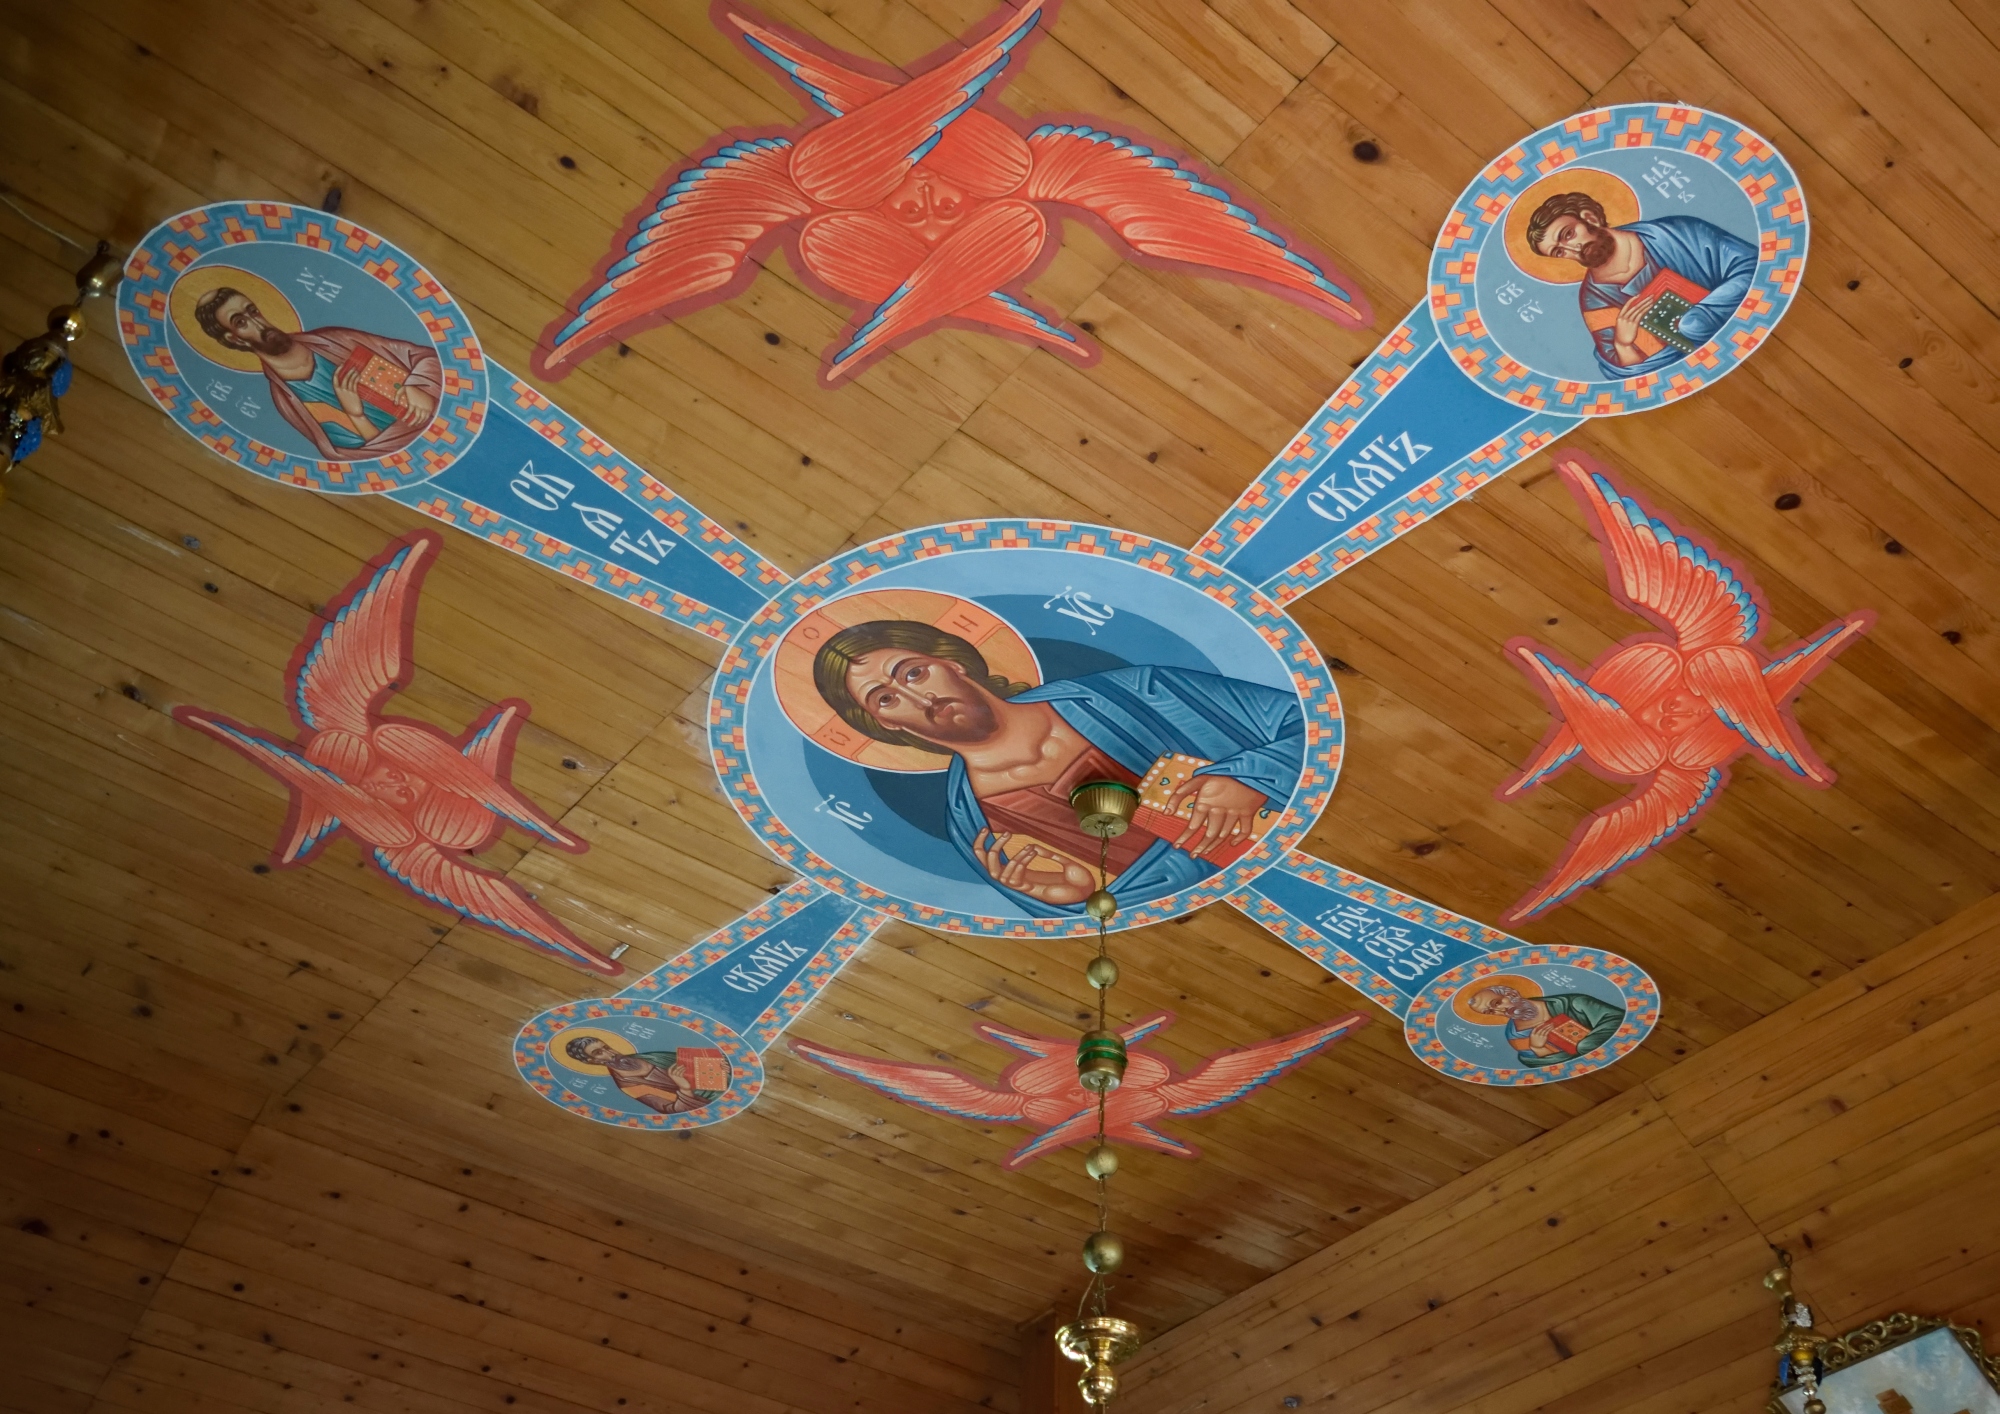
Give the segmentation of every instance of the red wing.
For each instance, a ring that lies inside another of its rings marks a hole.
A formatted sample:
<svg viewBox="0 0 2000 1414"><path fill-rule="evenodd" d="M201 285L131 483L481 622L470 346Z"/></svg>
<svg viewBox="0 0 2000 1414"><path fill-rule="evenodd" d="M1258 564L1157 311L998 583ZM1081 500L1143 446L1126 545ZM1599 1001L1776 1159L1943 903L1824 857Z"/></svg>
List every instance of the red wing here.
<svg viewBox="0 0 2000 1414"><path fill-rule="evenodd" d="M1311 306L1355 327L1367 323L1368 315L1351 282L1336 283L1322 267L1293 249L1228 192L1170 158L1118 136L1084 126L1053 124L1037 128L1027 139L1034 165L1023 196L1030 200L1066 203L1097 215L1130 247L1144 256L1202 267L1207 272L1265 281L1302 297Z"/></svg>
<svg viewBox="0 0 2000 1414"><path fill-rule="evenodd" d="M1515 778L1501 789L1502 798L1512 796L1533 787L1559 770L1578 754L1581 748L1574 731L1566 721L1558 723L1545 744Z"/></svg>
<svg viewBox="0 0 2000 1414"><path fill-rule="evenodd" d="M798 253L808 272L848 297L874 305L886 299L923 264L929 249L913 234L876 211L822 213L803 224L798 237Z"/></svg>
<svg viewBox="0 0 2000 1414"><path fill-rule="evenodd" d="M1670 765L1661 767L1648 785L1619 803L1595 815L1573 839L1552 874L1514 906L1506 916L1511 921L1525 920L1565 901L1573 893L1591 885L1674 837L1686 827L1722 784L1724 771L1717 767L1689 771Z"/></svg>
<svg viewBox="0 0 2000 1414"><path fill-rule="evenodd" d="M682 311L690 300L724 298L737 281L755 274L748 256L774 230L811 212L811 203L801 194L788 171L793 149L788 137L769 136L737 138L674 176L651 213L641 221L626 246L626 254L605 270L602 284L577 305L575 317L555 332L541 361L544 370L572 360L641 320Z"/></svg>
<svg viewBox="0 0 2000 1414"><path fill-rule="evenodd" d="M1024 1096L989 1087L960 1072L939 1067L854 1056L803 1040L790 1040L789 1045L802 1059L829 1071L870 1086L899 1101L957 1118L995 1122L1019 1121L1023 1116Z"/></svg>
<svg viewBox="0 0 2000 1414"><path fill-rule="evenodd" d="M1011 55L1041 18L1041 0L1035 0L964 52L802 137L792 169L802 191L824 205L846 209L869 208L888 198L902 182L912 166L929 155L953 121L968 111L987 86L1003 72ZM977 150L961 154L952 162L954 178L970 165L965 175L978 176L978 168L1008 156L1004 147L989 152L983 142ZM1021 170L1009 180L1005 169L989 173L993 180L974 189L983 196L1013 189L1025 171L1025 153L1017 153L1011 166Z"/></svg>
<svg viewBox="0 0 2000 1414"><path fill-rule="evenodd" d="M1019 1147L1003 1161L1002 1168L1016 1170L1048 1153L1094 1136L1097 1120L1094 1104L1069 1116Z"/></svg>
<svg viewBox="0 0 2000 1414"><path fill-rule="evenodd" d="M369 843L401 844L416 840L416 830L399 813L301 755L238 724L196 708L180 707L173 712L176 720L209 733L265 770L293 792L294 812L291 827L281 847L279 863L298 863L343 824Z"/></svg>
<svg viewBox="0 0 2000 1414"><path fill-rule="evenodd" d="M876 306L889 298L923 263L930 251L918 238L876 211L826 213L807 222L799 234L799 255L808 271L842 293ZM951 312L952 317L989 328L997 333L1039 344L1070 357L1088 362L1092 352L1059 322L1020 299L994 289Z"/></svg>
<svg viewBox="0 0 2000 1414"><path fill-rule="evenodd" d="M1166 1102L1170 1115L1181 1116L1202 1114L1236 1102L1254 1090L1273 1081L1368 1022L1367 1015L1356 1012L1296 1033L1211 1057L1190 1074L1160 1086L1157 1093Z"/></svg>
<svg viewBox="0 0 2000 1414"><path fill-rule="evenodd" d="M1697 771L1730 761L1746 747L1744 739L1718 715L1712 712L1694 727L1675 736L1668 745L1667 761L1675 767Z"/></svg>
<svg viewBox="0 0 2000 1414"><path fill-rule="evenodd" d="M515 939L560 960L608 976L619 976L625 969L578 938L509 879L459 860L423 840L394 849L374 849L374 860L391 878L428 900L461 915L468 920Z"/></svg>
<svg viewBox="0 0 2000 1414"><path fill-rule="evenodd" d="M1875 621L1874 611L1861 611L1822 629L1819 634L1769 663L1762 669L1772 701L1784 703L1854 637L1866 631Z"/></svg>
<svg viewBox="0 0 2000 1414"><path fill-rule="evenodd" d="M974 1030L986 1039L1024 1054L1028 1058L1012 1063L1002 1074L998 1082L1004 1090L1034 1098L1030 1103L1047 1102L1050 1098L1082 1093L1075 1076L1075 1042L1061 1038L1044 1037L1016 1031L993 1023L980 1023ZM1024 1109L1025 1122L1035 1122L1031 1109Z"/></svg>
<svg viewBox="0 0 2000 1414"><path fill-rule="evenodd" d="M1082 342L1060 320L1051 318L1025 301L995 290L983 298L957 310L954 317L984 326L999 334L1026 341L1085 364L1093 362L1096 351Z"/></svg>
<svg viewBox="0 0 2000 1414"><path fill-rule="evenodd" d="M411 820L423 838L443 849L470 853L479 851L489 845L500 832L501 822L477 803L443 789L432 789L425 792L410 811Z"/></svg>
<svg viewBox="0 0 2000 1414"><path fill-rule="evenodd" d="M1820 784L1829 784L1833 777L1780 713L1755 657L1745 647L1724 645L1689 655L1685 669L1689 683L1704 697L1720 718L1757 748L1804 779Z"/></svg>
<svg viewBox="0 0 2000 1414"><path fill-rule="evenodd" d="M1029 270L1047 237L1046 221L1035 207L1021 200L994 201L979 209L939 245L865 320L846 344L830 359L829 381L856 373L878 352L936 320L951 315Z"/></svg>
<svg viewBox="0 0 2000 1414"><path fill-rule="evenodd" d="M1130 1121L1116 1127L1110 1134L1112 1138L1142 1147L1146 1147L1177 1157L1189 1159L1198 1158L1200 1153L1198 1147L1173 1138L1144 1121Z"/></svg>
<svg viewBox="0 0 2000 1414"><path fill-rule="evenodd" d="M1615 572L1613 590L1633 609L1676 633L1681 650L1689 652L1716 645L1749 643L1759 632L1760 615L1757 603L1734 569L1653 516L1635 500L1622 494L1606 477L1577 463L1561 462L1558 467L1577 499L1587 507L1600 529L1598 537Z"/></svg>
<svg viewBox="0 0 2000 1414"><path fill-rule="evenodd" d="M769 27L756 22L741 13L729 12L725 18L741 32L751 49L782 72L810 96L817 105L838 118L893 90L895 83L852 70L831 57L817 52Z"/></svg>
<svg viewBox="0 0 2000 1414"><path fill-rule="evenodd" d="M1636 777L1654 769L1665 757L1658 736L1626 713L1616 701L1583 682L1562 665L1525 645L1518 645L1514 651L1533 677L1547 689L1558 711L1591 759L1615 772Z"/></svg>
<svg viewBox="0 0 2000 1414"><path fill-rule="evenodd" d="M994 1042L1035 1058L1043 1058L1066 1053L1073 1048L1073 1043L1061 1038L1044 1037L1018 1031L990 1022L981 1022L974 1028L977 1033Z"/></svg>
<svg viewBox="0 0 2000 1414"><path fill-rule="evenodd" d="M1680 686L1683 671L1681 654L1667 644L1642 641L1621 646L1591 672L1590 687L1622 704L1643 705Z"/></svg>
<svg viewBox="0 0 2000 1414"><path fill-rule="evenodd" d="M585 842L562 828L533 803L471 759L433 729L412 724L390 723L378 728L371 739L376 751L441 789L478 804L521 829L563 849L580 852L588 847ZM511 704L493 717L463 750L469 753L497 733L504 735L520 723Z"/></svg>
<svg viewBox="0 0 2000 1414"><path fill-rule="evenodd" d="M1156 1012L1131 1023L1118 1027L1119 1033L1129 1046L1134 1046L1172 1024L1176 1018L1172 1012Z"/></svg>
<svg viewBox="0 0 2000 1414"><path fill-rule="evenodd" d="M316 637L301 644L290 667L293 715L304 728L366 733L382 700L409 680L411 639L417 595L441 538L433 531L414 533L368 566L323 610L324 625Z"/></svg>
<svg viewBox="0 0 2000 1414"><path fill-rule="evenodd" d="M976 196L997 197L1013 193L1029 175L1032 157L1022 136L1001 119L975 107L948 123L936 144L923 158L923 165Z"/></svg>
<svg viewBox="0 0 2000 1414"><path fill-rule="evenodd" d="M526 705L509 701L492 710L492 716L466 743L462 749L464 758L488 777L501 778L507 776L518 731L528 712Z"/></svg>

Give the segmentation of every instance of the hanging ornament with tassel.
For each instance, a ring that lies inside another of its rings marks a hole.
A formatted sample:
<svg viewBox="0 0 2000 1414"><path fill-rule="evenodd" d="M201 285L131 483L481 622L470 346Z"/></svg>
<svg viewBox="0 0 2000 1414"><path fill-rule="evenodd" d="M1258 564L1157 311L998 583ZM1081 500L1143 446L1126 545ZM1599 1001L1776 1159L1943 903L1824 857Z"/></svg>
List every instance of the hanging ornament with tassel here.
<svg viewBox="0 0 2000 1414"><path fill-rule="evenodd" d="M1790 1252L1775 1248L1779 1263L1766 1274L1763 1284L1781 1299L1781 1329L1773 1348L1779 1359L1774 1392L1796 1387L1804 1393L1804 1414L1827 1414L1827 1407L1818 1390L1825 1373L1824 1352L1827 1340L1817 1332L1811 1308L1797 1297L1792 1286Z"/></svg>
<svg viewBox="0 0 2000 1414"><path fill-rule="evenodd" d="M107 243L100 242L92 256L75 276L77 297L49 312L46 331L23 342L0 361L0 477L39 447L45 436L59 433L63 429L57 401L66 393L74 376L68 348L84 333L83 301L107 292L120 279L121 270ZM5 481L0 479L0 498L5 496Z"/></svg>

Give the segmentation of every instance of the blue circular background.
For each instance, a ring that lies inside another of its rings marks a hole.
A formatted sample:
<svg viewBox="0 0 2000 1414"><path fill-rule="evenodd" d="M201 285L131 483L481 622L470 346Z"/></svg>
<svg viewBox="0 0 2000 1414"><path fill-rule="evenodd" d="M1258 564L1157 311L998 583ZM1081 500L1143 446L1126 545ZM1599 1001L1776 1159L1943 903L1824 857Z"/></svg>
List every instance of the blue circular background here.
<svg viewBox="0 0 2000 1414"><path fill-rule="evenodd" d="M802 577L757 615L732 646L712 691L710 733L718 774L748 826L791 868L885 913L946 930L1021 936L1068 936L1096 932L1096 924L1079 913L1050 919L1030 915L954 850L945 833L945 772L901 773L864 767L819 747L793 726L777 699L768 660L787 629L814 608L847 592L916 588L972 600L1008 622L1038 655L1046 682L1131 665L1187 668L1292 691L1319 735L1306 749L1307 772L1287 802L1288 813L1252 855L1164 898L1122 900L1114 928L1141 926L1201 907L1261 873L1301 838L1323 807L1337 775L1341 734L1337 692L1312 643L1279 607L1242 579L1169 544L1085 524L997 520L911 531L853 550ZM1116 612L1094 627L1048 606L1066 590L1080 590ZM829 797L871 818L859 831L819 807Z"/></svg>

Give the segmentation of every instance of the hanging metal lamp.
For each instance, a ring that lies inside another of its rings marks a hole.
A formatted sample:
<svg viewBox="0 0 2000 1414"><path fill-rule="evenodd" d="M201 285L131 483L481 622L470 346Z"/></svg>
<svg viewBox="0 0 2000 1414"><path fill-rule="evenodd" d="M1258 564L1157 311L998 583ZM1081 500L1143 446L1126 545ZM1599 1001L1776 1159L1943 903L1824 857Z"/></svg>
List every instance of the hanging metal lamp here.
<svg viewBox="0 0 2000 1414"><path fill-rule="evenodd" d="M1086 1367L1077 1384L1086 1403L1094 1408L1107 1405L1117 1391L1116 1366L1137 1351L1142 1340L1138 1325L1110 1314L1107 1277L1123 1264L1124 1241L1109 1229L1108 1179L1118 1171L1117 1153L1106 1143L1105 1108L1108 1097L1122 1081L1127 1062L1125 1039L1108 1024L1108 991L1120 977L1117 965L1108 955L1108 924L1118 911L1116 897L1107 890L1109 841L1128 829L1139 799L1130 785L1100 780L1077 787L1069 797L1081 829L1100 840L1098 887L1085 902L1086 913L1099 923L1099 950L1084 970L1086 979L1099 996L1096 1025L1079 1040L1077 1055L1078 1083L1097 1098L1098 1127L1095 1145L1085 1157L1085 1171L1097 1185L1098 1222L1082 1244L1082 1259L1091 1277L1079 1302L1077 1319L1061 1327L1054 1337L1060 1353Z"/></svg>

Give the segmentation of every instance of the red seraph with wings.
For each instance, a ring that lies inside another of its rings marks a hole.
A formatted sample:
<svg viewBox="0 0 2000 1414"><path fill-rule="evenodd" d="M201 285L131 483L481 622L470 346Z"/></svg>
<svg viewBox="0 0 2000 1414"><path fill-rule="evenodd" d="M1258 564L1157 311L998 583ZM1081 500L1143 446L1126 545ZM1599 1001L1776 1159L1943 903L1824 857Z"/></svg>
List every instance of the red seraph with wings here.
<svg viewBox="0 0 2000 1414"><path fill-rule="evenodd" d="M515 790L509 780L516 737L531 708L517 699L495 704L456 737L419 721L384 716L379 709L410 678L416 599L441 537L427 529L403 536L372 561L323 612L324 625L301 641L288 668L291 713L301 732L289 742L197 707L177 707L173 717L217 738L274 776L291 791L291 811L271 863L282 867L304 864L343 830L353 835L379 870L406 889L465 918L579 967L613 977L624 969L575 936L512 881L465 858L493 843L509 824L559 849L580 853L588 847Z"/></svg>
<svg viewBox="0 0 2000 1414"><path fill-rule="evenodd" d="M1800 732L1788 705L1836 653L1875 621L1871 610L1852 613L1774 658L1757 647L1766 608L1753 582L1719 553L1681 532L1623 492L1601 469L1566 459L1557 468L1583 507L1605 562L1613 595L1667 632L1634 635L1579 674L1528 638L1511 639L1506 646L1548 700L1556 721L1526 769L1495 793L1507 800L1547 779L1581 754L1588 769L1606 779L1640 783L1637 791L1592 816L1576 833L1558 864L1506 916L1524 920L1558 905L1683 832L1729 782L1728 763L1753 748L1810 786L1826 788L1836 779Z"/></svg>
<svg viewBox="0 0 2000 1414"><path fill-rule="evenodd" d="M1075 1039L1031 1035L983 1023L974 1029L987 1039L1025 1054L990 1085L954 1069L851 1055L802 1040L789 1041L792 1051L812 1064L870 1086L899 1101L958 1118L989 1123L1012 1123L1043 1130L1005 1159L1003 1167L1014 1170L1057 1149L1093 1140L1097 1131L1096 1097L1077 1082ZM1284 1037L1210 1057L1190 1074L1177 1075L1170 1059L1135 1044L1172 1023L1172 1013L1160 1013L1118 1030L1130 1048L1123 1081L1106 1102L1106 1138L1190 1159L1200 1150L1152 1127L1159 1118L1201 1115L1233 1104L1364 1026L1369 1018L1358 1011Z"/></svg>
<svg viewBox="0 0 2000 1414"><path fill-rule="evenodd" d="M1088 365L1098 353L1085 334L1032 303L1023 288L1056 254L1060 212L1090 219L1137 260L1256 285L1357 328L1370 322L1366 304L1349 280L1295 248L1206 171L1090 121L1023 122L994 101L1031 34L1052 22L1057 0L1033 0L998 11L962 44L951 44L905 73L824 48L725 0L717 0L714 21L823 110L795 127L732 132L688 161L629 219L612 251L534 352L534 370L553 379L598 346L737 294L756 276L760 258L783 238L795 270L820 293L857 311L822 361L821 381L832 387L899 345L947 324L1009 337Z"/></svg>

